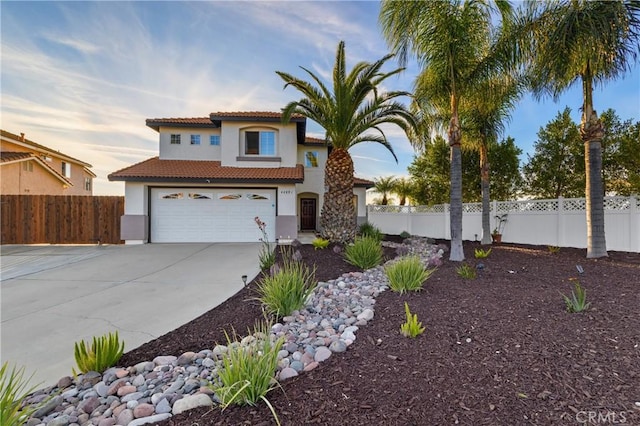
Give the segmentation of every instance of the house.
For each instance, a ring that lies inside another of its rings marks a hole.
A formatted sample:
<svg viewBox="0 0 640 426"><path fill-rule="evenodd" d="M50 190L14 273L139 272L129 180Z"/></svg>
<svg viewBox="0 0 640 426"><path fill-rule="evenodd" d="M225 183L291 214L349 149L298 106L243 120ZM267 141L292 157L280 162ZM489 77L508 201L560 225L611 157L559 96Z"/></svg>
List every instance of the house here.
<svg viewBox="0 0 640 426"><path fill-rule="evenodd" d="M330 149L323 140L306 137L306 118L295 114L288 125L282 124L280 112L249 112L217 112L201 118L159 118L146 120L146 125L159 133L159 155L108 175L109 181L125 181L125 212L121 224L122 239L129 243L162 242L254 242L263 237L254 219L258 216L265 224L269 240L297 238L299 232L318 231L324 191L324 169ZM358 224L366 220L366 189L374 185L371 181L356 178L354 192Z"/></svg>
<svg viewBox="0 0 640 426"><path fill-rule="evenodd" d="M91 170L92 165L34 142L26 138L24 133L17 135L4 130L0 130L0 157L1 191L2 195L17 195L21 194L34 195L92 195L93 185L93 180L96 176Z"/></svg>

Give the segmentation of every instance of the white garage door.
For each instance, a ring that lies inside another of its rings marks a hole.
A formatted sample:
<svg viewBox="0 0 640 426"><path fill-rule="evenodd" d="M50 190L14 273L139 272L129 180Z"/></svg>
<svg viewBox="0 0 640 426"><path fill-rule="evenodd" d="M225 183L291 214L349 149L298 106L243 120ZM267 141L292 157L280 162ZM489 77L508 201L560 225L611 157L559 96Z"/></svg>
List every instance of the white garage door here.
<svg viewBox="0 0 640 426"><path fill-rule="evenodd" d="M274 190L257 189L253 190L186 188L152 188L151 193L151 242L258 242L262 235L254 219L258 216L265 223L268 236L271 241L275 241L275 221L276 203Z"/></svg>

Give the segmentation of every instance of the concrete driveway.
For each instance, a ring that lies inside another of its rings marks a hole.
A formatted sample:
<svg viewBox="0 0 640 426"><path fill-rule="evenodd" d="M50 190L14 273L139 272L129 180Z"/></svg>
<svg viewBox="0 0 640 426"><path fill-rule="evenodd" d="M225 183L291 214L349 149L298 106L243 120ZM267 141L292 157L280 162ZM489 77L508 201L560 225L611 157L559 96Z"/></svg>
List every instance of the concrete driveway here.
<svg viewBox="0 0 640 426"><path fill-rule="evenodd" d="M156 244L125 246L2 246L0 259L1 335L0 360L26 367L26 375L34 374L32 382L43 387L55 384L59 378L70 374L75 364L73 343L118 330L127 351L177 328L220 304L243 287L241 276L246 274L249 282L259 273L258 256L260 245L256 243L217 243L213 244Z"/></svg>

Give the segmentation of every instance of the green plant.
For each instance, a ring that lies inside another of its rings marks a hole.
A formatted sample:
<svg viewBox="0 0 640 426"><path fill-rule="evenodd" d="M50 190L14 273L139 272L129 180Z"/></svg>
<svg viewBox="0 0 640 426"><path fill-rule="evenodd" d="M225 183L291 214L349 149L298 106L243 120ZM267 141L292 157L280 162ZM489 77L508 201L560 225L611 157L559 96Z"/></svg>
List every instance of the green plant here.
<svg viewBox="0 0 640 426"><path fill-rule="evenodd" d="M380 229L370 223L366 222L361 224L359 228L359 235L363 237L369 237L381 242L385 235L380 231Z"/></svg>
<svg viewBox="0 0 640 426"><path fill-rule="evenodd" d="M116 364L121 357L124 351L124 342L120 342L117 330L115 333L102 336L98 338L94 337L90 349L85 341L76 342L74 352L76 362L80 372L85 373L89 371L103 372L110 367ZM74 375L77 374L74 368L73 370Z"/></svg>
<svg viewBox="0 0 640 426"><path fill-rule="evenodd" d="M294 260L286 254L283 258L283 266L270 276L265 276L259 284L257 289L258 295L258 300L264 305L267 312L272 315L279 317L290 315L294 311L303 307L307 299L316 286L315 275L315 266L312 271L306 264Z"/></svg>
<svg viewBox="0 0 640 426"><path fill-rule="evenodd" d="M24 399L35 390L37 386L28 386L29 381L32 379L33 375L27 378L24 377L24 367L18 368L14 366L9 369L8 362L4 362L0 368L0 424L4 426L20 426L26 424L26 420L38 409L38 406L23 406Z"/></svg>
<svg viewBox="0 0 640 426"><path fill-rule="evenodd" d="M326 239L321 238L317 238L312 241L312 244L316 250L320 249L324 249L327 248L330 243L330 241Z"/></svg>
<svg viewBox="0 0 640 426"><path fill-rule="evenodd" d="M457 274L463 278L468 279L475 279L476 277L476 270L468 265L467 264L463 264L463 265L457 268L456 269Z"/></svg>
<svg viewBox="0 0 640 426"><path fill-rule="evenodd" d="M418 256L407 256L394 263L385 267L385 272L389 282L389 287L394 291L402 294L406 291L418 291L422 289L423 284L436 269L426 269Z"/></svg>
<svg viewBox="0 0 640 426"><path fill-rule="evenodd" d="M556 246L550 246L552 245L548 246L547 245L548 251L552 254L556 254L560 252L560 247Z"/></svg>
<svg viewBox="0 0 640 426"><path fill-rule="evenodd" d="M479 249L475 249L475 258L483 259L488 257L490 254L492 249L490 248L487 250Z"/></svg>
<svg viewBox="0 0 640 426"><path fill-rule="evenodd" d="M588 309L591 303L586 301L586 290L580 284L579 280L575 278L570 278L570 281L574 281L574 289L571 294L571 297L565 295L561 293L565 302L566 308L568 312L573 313L577 313L582 312Z"/></svg>
<svg viewBox="0 0 640 426"><path fill-rule="evenodd" d="M417 314L412 314L409 309L407 302L403 305L405 306L406 319L405 323L401 325L401 334L407 337L414 338L421 334L425 331L425 327L423 327L421 322L418 322Z"/></svg>
<svg viewBox="0 0 640 426"><path fill-rule="evenodd" d="M372 268L378 265L382 262L383 252L380 242L376 239L371 237L357 237L353 244L349 245L345 248L344 257L347 262L363 269L367 269Z"/></svg>
<svg viewBox="0 0 640 426"><path fill-rule="evenodd" d="M269 324L263 323L254 327L253 340L249 345L240 345L237 334L233 330L233 340L225 330L229 350L222 356L222 367L219 371L218 376L219 382L210 386L220 399L223 410L232 404L255 406L261 399L268 406L278 426L280 423L274 408L265 395L279 385L274 378L278 360L278 353L284 343L284 336L272 341Z"/></svg>
<svg viewBox="0 0 640 426"><path fill-rule="evenodd" d="M276 259L276 255L271 243L269 241L268 236L266 230L266 224L260 220L260 219L257 215L254 219L255 222L262 234L262 236L259 240L262 244L259 254L259 264L262 271L267 270L271 268L275 263Z"/></svg>
<svg viewBox="0 0 640 426"><path fill-rule="evenodd" d="M403 231L400 235L400 237L404 239L412 237L411 236L411 234L409 232L405 231Z"/></svg>

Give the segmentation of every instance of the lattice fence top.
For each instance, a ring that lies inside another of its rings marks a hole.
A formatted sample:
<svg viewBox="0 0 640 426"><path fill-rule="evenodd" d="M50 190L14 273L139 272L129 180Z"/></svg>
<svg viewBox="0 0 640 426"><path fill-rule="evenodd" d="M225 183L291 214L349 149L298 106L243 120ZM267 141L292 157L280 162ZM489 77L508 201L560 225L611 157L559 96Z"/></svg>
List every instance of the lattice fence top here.
<svg viewBox="0 0 640 426"><path fill-rule="evenodd" d="M512 212L556 212L561 209L568 212L575 211L586 211L586 198L561 198L559 199L535 200L503 201L490 203L492 214L500 214ZM389 213L441 213L448 212L448 204L441 204L432 206L392 206L370 205L368 207L370 212ZM631 209L632 205L640 207L636 198L632 197L604 197L604 209L612 211L627 211ZM465 203L463 206L463 213L482 213L482 203Z"/></svg>

